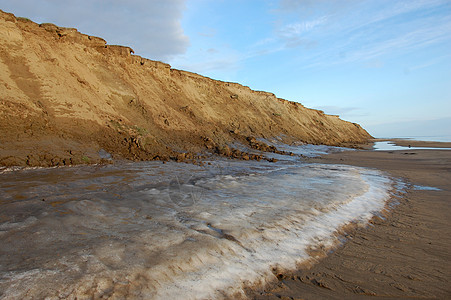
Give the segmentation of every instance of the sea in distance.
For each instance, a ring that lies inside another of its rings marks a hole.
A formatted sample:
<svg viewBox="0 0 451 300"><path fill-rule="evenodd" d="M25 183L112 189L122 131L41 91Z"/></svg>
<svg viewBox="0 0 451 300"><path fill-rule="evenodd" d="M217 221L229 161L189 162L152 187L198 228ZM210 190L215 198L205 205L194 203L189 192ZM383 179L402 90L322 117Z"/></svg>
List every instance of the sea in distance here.
<svg viewBox="0 0 451 300"><path fill-rule="evenodd" d="M445 135L437 135L417 136L400 136L384 137L382 138L393 139L401 139L405 140L422 141L441 142L451 142L451 134L447 134Z"/></svg>
<svg viewBox="0 0 451 300"><path fill-rule="evenodd" d="M11 170L5 168L0 175L0 297L9 299L66 298L101 297L161 299L201 299L229 297L243 293L243 287L264 284L274 279L274 270L293 270L310 258L312 250L331 247L339 242L340 238L336 233L343 226L350 223L366 225L371 218L381 212L393 193L400 189L400 183L379 170L343 165L309 163L303 158L344 149L322 146L303 145L281 148L296 154L292 156L271 154L278 162L256 161L240 161L216 158L207 159L203 165L168 162L127 162L103 165Z"/></svg>

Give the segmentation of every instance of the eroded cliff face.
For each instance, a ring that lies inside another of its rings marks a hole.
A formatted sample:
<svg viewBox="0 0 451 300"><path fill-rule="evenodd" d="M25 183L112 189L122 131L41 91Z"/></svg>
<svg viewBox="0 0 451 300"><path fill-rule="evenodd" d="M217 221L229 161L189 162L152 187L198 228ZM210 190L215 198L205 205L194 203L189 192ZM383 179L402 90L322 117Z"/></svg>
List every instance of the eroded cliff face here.
<svg viewBox="0 0 451 300"><path fill-rule="evenodd" d="M227 155L233 149L226 146L235 141L246 143L255 143L254 138L279 138L289 143L294 141L319 144L336 145L365 142L371 136L358 125L341 120L336 116L327 115L320 111L306 108L300 104L277 98L274 94L252 90L239 84L218 81L189 72L172 69L169 65L133 55L133 50L127 47L110 45L100 38L82 34L75 29L58 27L52 24L40 24L0 11L0 165L58 165L96 162L100 160L99 150L104 149L116 158L141 159L168 159L184 152L194 153L203 151L222 152Z"/></svg>

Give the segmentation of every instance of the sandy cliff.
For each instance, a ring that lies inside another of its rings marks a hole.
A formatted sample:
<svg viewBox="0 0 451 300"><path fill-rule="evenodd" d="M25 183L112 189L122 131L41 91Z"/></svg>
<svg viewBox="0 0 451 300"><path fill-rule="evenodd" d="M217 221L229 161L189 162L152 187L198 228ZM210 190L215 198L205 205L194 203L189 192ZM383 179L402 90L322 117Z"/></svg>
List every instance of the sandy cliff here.
<svg viewBox="0 0 451 300"><path fill-rule="evenodd" d="M282 138L285 142L299 141L335 145L364 142L371 136L357 124L347 122L319 111L305 108L301 104L280 99L271 93L255 91L239 84L218 81L192 73L173 69L167 64L150 60L134 55L131 48L121 46L107 45L104 39L79 33L76 29L59 27L52 24L40 24L0 11L0 165L58 165L95 162L99 161L99 150L104 149L116 158L143 159L167 159L183 152L195 153L201 151L220 152L229 155L233 148L225 147L235 141L246 143L256 141L250 138Z"/></svg>

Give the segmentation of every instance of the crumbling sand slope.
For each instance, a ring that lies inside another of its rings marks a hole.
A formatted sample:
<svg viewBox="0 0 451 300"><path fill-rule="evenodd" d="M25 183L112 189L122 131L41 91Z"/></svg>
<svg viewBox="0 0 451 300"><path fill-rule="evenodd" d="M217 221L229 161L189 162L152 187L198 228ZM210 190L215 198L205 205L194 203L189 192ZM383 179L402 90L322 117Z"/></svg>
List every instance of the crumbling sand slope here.
<svg viewBox="0 0 451 300"><path fill-rule="evenodd" d="M250 138L281 138L286 142L299 141L332 145L364 142L371 136L358 125L341 120L336 116L327 115L320 111L305 108L301 104L280 99L271 93L255 91L236 83L222 82L184 71L173 69L167 64L150 60L134 55L131 48L121 46L107 45L103 39L79 33L76 29L59 27L52 24L40 24L0 11L0 165L58 165L96 162L100 159L98 151L104 149L116 158L143 159L167 159L183 152L195 153L203 150L221 152L227 156L232 149L225 147L235 141L256 141Z"/></svg>

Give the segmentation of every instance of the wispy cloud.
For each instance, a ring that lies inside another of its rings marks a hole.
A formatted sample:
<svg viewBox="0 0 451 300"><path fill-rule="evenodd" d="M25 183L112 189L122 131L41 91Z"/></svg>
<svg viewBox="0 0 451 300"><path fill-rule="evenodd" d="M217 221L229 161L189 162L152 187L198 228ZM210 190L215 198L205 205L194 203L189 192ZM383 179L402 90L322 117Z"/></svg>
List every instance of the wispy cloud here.
<svg viewBox="0 0 451 300"><path fill-rule="evenodd" d="M430 60L426 61L421 64L411 65L413 66L406 67L405 72L406 73L408 74L414 71L422 69L427 68L440 63L447 59L451 58L451 54L447 55L431 58Z"/></svg>
<svg viewBox="0 0 451 300"><path fill-rule="evenodd" d="M353 41L350 43L346 41L336 44L334 48L327 49L322 53L321 57L316 57L316 62L312 61L312 65L337 64L372 60L388 54L393 55L405 53L420 48L446 41L451 39L449 34L451 31L451 18L446 17L441 24L437 24L437 19L430 23L413 30L404 32L390 38L385 36L379 36L373 41ZM330 61L324 62L323 58L328 55L332 55L336 56L337 52L346 53L346 55L341 55L341 58L334 61ZM369 33L365 31L360 34ZM425 23L429 23L427 19Z"/></svg>
<svg viewBox="0 0 451 300"><path fill-rule="evenodd" d="M327 21L327 16L322 16L322 17L312 20L292 23L284 26L278 30L278 34L282 37L289 37L302 35L303 33L307 32L324 23Z"/></svg>
<svg viewBox="0 0 451 300"><path fill-rule="evenodd" d="M282 5L293 8L289 12L290 16L296 13L292 10L301 9L303 4L308 5L311 12L317 15L319 11L329 14L325 17L319 17L316 22L310 23L299 21L297 26L287 25L280 25L283 21L276 23L276 31L278 39L278 43L285 46L284 50L289 50L292 45L301 46L305 49L299 59L303 61L302 68L325 67L333 65L372 60L378 60L385 55L399 55L416 49L451 40L451 16L445 14L439 15L435 14L429 15L430 10L439 10L442 5L446 5L446 1L442 0L420 1L368 1L346 1L347 10L338 10L332 13L329 8L324 6L324 1L282 1ZM278 18L283 19L288 17L278 11ZM282 51L274 42L272 46ZM306 47L306 42L310 43L311 47ZM305 12L301 15L305 17Z"/></svg>
<svg viewBox="0 0 451 300"><path fill-rule="evenodd" d="M295 47L302 46L309 48L313 47L317 44L316 41L304 37L305 34L313 30L318 27L327 22L327 16L323 16L316 19L311 20L307 21L296 22L288 24L276 30L278 38L283 41L284 41L287 48L291 48Z"/></svg>
<svg viewBox="0 0 451 300"><path fill-rule="evenodd" d="M348 30L356 30L363 27L380 22L382 22L398 16L421 10L425 10L446 4L449 4L448 0L405 0L401 1L379 0L367 0L360 2L362 4L361 9L363 10L358 13L362 14L357 18L358 22L352 22L348 23L349 27Z"/></svg>
<svg viewBox="0 0 451 300"><path fill-rule="evenodd" d="M370 0L358 1L354 0L342 1L293 1L280 1L280 8L273 12L273 29L260 39L249 44L240 44L240 48L214 46L202 54L196 57L190 56L191 61L174 60L177 67L195 68L196 72L204 73L222 68L225 70L238 69L250 59L284 54L288 60L289 56L298 67L304 69L321 68L357 62L366 67L380 67L385 64L384 56L402 55L410 51L451 40L451 17L447 15L428 14L429 10L439 10L446 0L412 0L406 1ZM208 33L217 32L211 29L203 36L210 37Z"/></svg>

